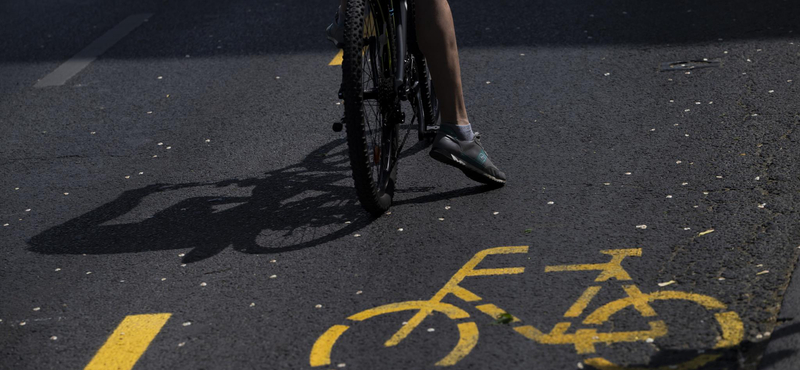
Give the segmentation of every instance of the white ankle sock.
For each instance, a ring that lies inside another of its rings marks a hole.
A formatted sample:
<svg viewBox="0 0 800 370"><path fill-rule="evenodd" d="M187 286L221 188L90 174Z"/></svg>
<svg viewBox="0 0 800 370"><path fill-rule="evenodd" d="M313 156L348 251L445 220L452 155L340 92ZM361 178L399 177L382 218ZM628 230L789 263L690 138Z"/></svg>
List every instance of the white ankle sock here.
<svg viewBox="0 0 800 370"><path fill-rule="evenodd" d="M472 141L474 137L473 130L472 132L471 124L463 125L458 125L454 123L442 122L442 124L450 126L450 131L454 131L458 139L462 141Z"/></svg>

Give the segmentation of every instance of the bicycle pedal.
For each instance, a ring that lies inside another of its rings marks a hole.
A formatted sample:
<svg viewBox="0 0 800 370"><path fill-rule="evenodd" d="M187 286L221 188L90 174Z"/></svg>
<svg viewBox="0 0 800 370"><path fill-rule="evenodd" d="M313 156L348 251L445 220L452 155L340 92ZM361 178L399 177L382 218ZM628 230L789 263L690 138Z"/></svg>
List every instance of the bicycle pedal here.
<svg viewBox="0 0 800 370"><path fill-rule="evenodd" d="M336 121L338 122L334 122L332 128L334 132L341 132L343 128L343 123L340 121Z"/></svg>

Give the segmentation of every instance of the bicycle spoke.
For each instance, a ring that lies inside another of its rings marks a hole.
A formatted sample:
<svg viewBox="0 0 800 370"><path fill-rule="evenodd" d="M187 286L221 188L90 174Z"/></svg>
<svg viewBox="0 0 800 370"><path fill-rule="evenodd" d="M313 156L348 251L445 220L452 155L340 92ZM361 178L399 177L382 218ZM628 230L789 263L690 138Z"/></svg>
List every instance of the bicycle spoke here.
<svg viewBox="0 0 800 370"><path fill-rule="evenodd" d="M365 45L362 51L362 82L365 134L368 146L367 151L370 158L373 178L377 180L381 191L385 191L385 171L389 167L383 165L386 154L382 149L384 138L385 113L381 115L379 96L379 90L382 77L380 73L383 69L378 54L382 47L378 41L374 18L368 13L365 24Z"/></svg>

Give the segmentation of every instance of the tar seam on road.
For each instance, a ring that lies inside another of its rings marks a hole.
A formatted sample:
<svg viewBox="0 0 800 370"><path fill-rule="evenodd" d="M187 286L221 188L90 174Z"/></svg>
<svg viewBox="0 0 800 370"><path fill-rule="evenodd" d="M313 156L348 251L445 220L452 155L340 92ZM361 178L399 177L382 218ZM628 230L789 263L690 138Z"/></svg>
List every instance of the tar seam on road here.
<svg viewBox="0 0 800 370"><path fill-rule="evenodd" d="M74 56L62 64L55 70L37 82L34 87L39 88L53 86L61 86L68 80L85 68L99 56L148 19L152 13L131 15L116 26L104 34Z"/></svg>

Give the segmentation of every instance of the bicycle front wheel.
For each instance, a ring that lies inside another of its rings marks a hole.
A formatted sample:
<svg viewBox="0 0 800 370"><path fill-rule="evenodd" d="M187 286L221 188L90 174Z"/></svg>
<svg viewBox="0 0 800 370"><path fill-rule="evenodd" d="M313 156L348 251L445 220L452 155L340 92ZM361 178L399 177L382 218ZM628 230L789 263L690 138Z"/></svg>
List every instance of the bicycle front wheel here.
<svg viewBox="0 0 800 370"><path fill-rule="evenodd" d="M343 93L345 108L345 121L350 160L357 196L363 207L374 216L378 216L390 208L396 181L396 167L399 132L398 116L400 103L393 87L392 66L394 59L391 41L391 24L378 7L370 6L370 2L363 0L348 0L347 4L344 33L343 70Z"/></svg>

